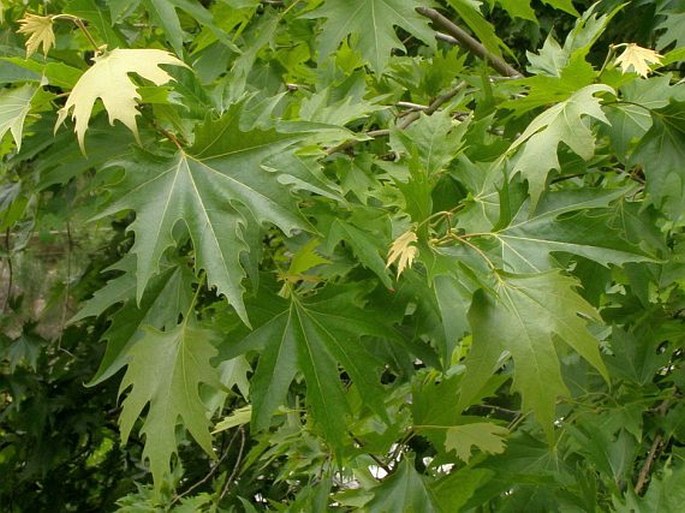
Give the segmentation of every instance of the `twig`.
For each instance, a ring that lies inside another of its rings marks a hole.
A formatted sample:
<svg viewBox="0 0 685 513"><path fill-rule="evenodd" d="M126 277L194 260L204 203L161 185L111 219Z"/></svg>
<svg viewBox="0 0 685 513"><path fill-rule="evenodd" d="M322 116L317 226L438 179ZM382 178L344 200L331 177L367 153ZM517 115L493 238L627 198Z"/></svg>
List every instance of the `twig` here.
<svg viewBox="0 0 685 513"><path fill-rule="evenodd" d="M170 505L174 504L210 479L214 474L227 456L233 444L239 433L237 429L231 438L226 448L219 459L211 466L207 474L201 479L181 493L177 495L171 502Z"/></svg>
<svg viewBox="0 0 685 513"><path fill-rule="evenodd" d="M241 442L239 450L234 467L231 473L226 480L221 493L219 497L219 501L221 501L227 493L230 485L235 478L239 470L240 466L242 462L242 455L245 447L246 439L243 425L238 429L241 436Z"/></svg>
<svg viewBox="0 0 685 513"><path fill-rule="evenodd" d="M520 78L524 76L521 73L499 57L488 51L483 45L464 30L458 26L434 9L421 6L415 9L418 13L428 18L437 26L443 29L458 43L472 53L485 61L501 74L513 78ZM439 33L435 36L439 39L445 40L445 36Z"/></svg>
<svg viewBox="0 0 685 513"><path fill-rule="evenodd" d="M634 489L635 495L640 495L648 481L653 464L659 452L659 449L663 441L663 437L661 434L657 434L653 441L646 459L641 468ZM670 403L670 399L665 399L659 406L657 409L658 414L663 417L668 409Z"/></svg>
<svg viewBox="0 0 685 513"><path fill-rule="evenodd" d="M423 112L424 113L429 116L438 110L438 108L450 100L466 87L466 82L462 81L453 88L435 98ZM398 124L398 128L405 129L415 121L420 118L421 112L417 111L413 111L403 119L401 123Z"/></svg>
<svg viewBox="0 0 685 513"><path fill-rule="evenodd" d="M636 495L640 495L649 478L651 468L656 457L658 449L662 441L662 437L659 433L655 438L651 446L647 457L641 469L636 483L634 487L634 491Z"/></svg>
<svg viewBox="0 0 685 513"><path fill-rule="evenodd" d="M7 290L3 305L2 312L5 313L9 303L12 291L13 281L13 268L11 251L10 240L10 230L11 229L7 228L5 234L5 242L7 254L8 270L9 275L7 285Z"/></svg>
<svg viewBox="0 0 685 513"><path fill-rule="evenodd" d="M373 461L389 475L392 473L392 468L390 467L379 458L375 455L371 453L366 453ZM350 434L354 442L359 445L360 448L363 448L364 445L361 440L351 433Z"/></svg>

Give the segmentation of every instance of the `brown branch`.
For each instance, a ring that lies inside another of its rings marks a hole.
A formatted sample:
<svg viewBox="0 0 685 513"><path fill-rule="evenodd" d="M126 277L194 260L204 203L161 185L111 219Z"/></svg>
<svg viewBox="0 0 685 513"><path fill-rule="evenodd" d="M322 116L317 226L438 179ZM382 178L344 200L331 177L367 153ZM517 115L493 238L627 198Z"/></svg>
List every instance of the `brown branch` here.
<svg viewBox="0 0 685 513"><path fill-rule="evenodd" d="M645 486L649 480L653 464L659 453L659 449L663 441L663 437L661 434L657 434L654 439L651 446L646 459L641 468L634 489L635 495L640 495L643 491ZM668 398L661 403L657 409L658 414L662 417L666 415L670 401Z"/></svg>
<svg viewBox="0 0 685 513"><path fill-rule="evenodd" d="M513 78L522 78L524 75L507 63L501 58L487 50L483 45L464 30L458 26L434 9L421 6L415 9L418 13L428 18L437 26L441 28L458 43L472 53L485 61L501 74ZM445 36L438 33L436 37L445 41ZM447 40L452 43L449 39Z"/></svg>
<svg viewBox="0 0 685 513"><path fill-rule="evenodd" d="M454 97L466 87L466 83L462 81L453 88L438 96L434 99L426 109L422 111L425 115L430 115L437 111L440 107ZM398 124L398 128L405 129L415 121L419 119L421 115L421 111L413 111L405 117L402 122Z"/></svg>

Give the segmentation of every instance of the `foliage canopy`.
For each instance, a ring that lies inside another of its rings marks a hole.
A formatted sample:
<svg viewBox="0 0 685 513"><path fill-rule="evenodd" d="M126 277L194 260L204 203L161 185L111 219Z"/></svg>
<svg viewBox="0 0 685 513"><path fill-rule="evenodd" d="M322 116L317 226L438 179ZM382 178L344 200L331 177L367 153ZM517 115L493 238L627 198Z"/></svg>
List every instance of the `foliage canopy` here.
<svg viewBox="0 0 685 513"><path fill-rule="evenodd" d="M110 0L0 1L3 30L0 64L0 225L2 240L0 275L0 501L3 511L145 511L590 512L677 512L685 492L685 424L683 364L685 293L685 88L680 72L685 53L681 1L596 2L493 0Z"/></svg>

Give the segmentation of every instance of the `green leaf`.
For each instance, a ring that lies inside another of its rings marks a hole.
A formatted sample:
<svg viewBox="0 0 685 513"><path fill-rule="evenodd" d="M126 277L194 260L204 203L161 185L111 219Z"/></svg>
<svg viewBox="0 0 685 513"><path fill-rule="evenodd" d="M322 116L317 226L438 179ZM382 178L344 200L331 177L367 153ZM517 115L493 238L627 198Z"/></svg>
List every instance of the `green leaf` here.
<svg viewBox="0 0 685 513"><path fill-rule="evenodd" d="M494 369L501 365L500 358L505 351L510 354L515 366L513 388L522 394L522 406L525 411L533 411L538 421L543 427L549 439L553 439L553 422L555 418L555 405L557 398L568 393L561 374L558 355L554 345L555 338L560 339L589 362L608 380L608 374L599 353L597 340L588 330L586 319L599 320L599 316L592 306L573 290L577 282L555 271L540 274L522 275L500 274L495 289L497 298L480 291L475 296L468 316L473 332L473 346L466 359L466 373L462 384L459 408L463 408L483 386Z"/></svg>
<svg viewBox="0 0 685 513"><path fill-rule="evenodd" d="M473 31L477 38L487 50L497 56L501 56L501 49L507 47L497 35L493 27L484 17L480 10L480 0L448 0L449 4L464 21L469 28Z"/></svg>
<svg viewBox="0 0 685 513"><path fill-rule="evenodd" d="M422 173L431 176L443 171L448 164L459 155L465 144L464 136L469 124L468 120L460 123L453 121L449 111L445 110L429 116L423 115L414 123L404 130L394 129L390 136L390 146L395 152L404 154L410 160L419 165Z"/></svg>
<svg viewBox="0 0 685 513"><path fill-rule="evenodd" d="M164 332L151 328L147 329L144 337L137 341L127 352L128 366L120 387L120 395L128 392L123 402L120 423L122 441L126 442L136 421L147 405L147 414L139 432L145 436L144 458L148 460L157 489L171 472L170 457L177 452L176 428L179 420L208 455L214 457L209 429L208 412L201 399L199 389L201 383L220 388L217 371L208 361L218 353L211 342L216 336L213 332L194 327L185 322Z"/></svg>
<svg viewBox="0 0 685 513"><path fill-rule="evenodd" d="M136 301L137 282L135 272L135 257L128 256L105 270L124 272L121 276L111 280L94 294L92 298L84 303L83 307L69 322L74 323L91 316L98 316L120 302L122 307L110 316L110 326L102 337L102 341L107 341L107 348L97 371L87 386L94 386L101 383L115 374L127 363L129 349L145 336L144 327L148 325L160 330L177 325L179 315L186 313L190 305L192 276L187 266L163 266L160 273L151 280L140 301Z"/></svg>
<svg viewBox="0 0 685 513"><path fill-rule="evenodd" d="M234 427L248 423L252 416L252 405L247 406L235 409L232 413L216 424L212 433L213 434L230 429Z"/></svg>
<svg viewBox="0 0 685 513"><path fill-rule="evenodd" d="M354 305L356 292L342 292L329 299L306 303L294 297L285 310L251 334L234 348L234 353L263 348L252 384L253 422L256 429L263 429L269 426L271 417L277 407L284 404L288 388L299 370L307 383L307 400L311 406L315 421L320 425L330 443L339 444L346 436L347 402L339 376L338 363L347 372L372 410L384 416L383 392L372 364L374 358L359 338L366 333L387 338L388 332L370 315Z"/></svg>
<svg viewBox="0 0 685 513"><path fill-rule="evenodd" d="M606 129L620 159L625 162L630 152L636 144L652 126L651 110L667 107L670 99L685 99L685 88L670 85L672 77L669 73L664 76L652 77L648 79L631 81L620 88L620 102L611 104L611 108L606 111L607 117L612 125Z"/></svg>
<svg viewBox="0 0 685 513"><path fill-rule="evenodd" d="M5 89L0 92L0 141L9 130L14 140L18 151L21 147L23 133L23 129L26 117L30 111L31 101L37 89L34 85L27 84L14 89Z"/></svg>
<svg viewBox="0 0 685 513"><path fill-rule="evenodd" d="M403 48L403 44L395 33L395 26L401 27L427 44L432 46L434 42L434 32L429 28L427 19L414 12L422 3L416 0L325 0L322 6L307 16L326 18L320 38L319 54L318 58L321 63L337 49L339 45L348 35L352 34L352 47L360 52L376 73L382 73L386 67L394 48Z"/></svg>
<svg viewBox="0 0 685 513"><path fill-rule="evenodd" d="M436 513L444 511L437 505L437 501L426 479L415 470L411 458L405 457L399 465L396 471L379 486L373 489L374 495L372 500L365 506L364 511L368 513L412 513L416 512L429 513Z"/></svg>
<svg viewBox="0 0 685 513"><path fill-rule="evenodd" d="M99 214L98 218L126 209L136 210L136 219L128 228L137 234L133 250L137 257L138 300L140 300L149 280L158 270L158 262L167 248L176 244L172 231L177 222L183 221L187 227L196 253L196 269L206 269L209 284L226 297L245 323L249 322L242 298L245 272L241 263L241 254L249 250L243 235L251 220L274 223L286 234L305 225L287 188L279 183L277 174L260 169L260 163L269 156L283 151L299 138L298 134L279 134L273 130L265 131L256 129L246 132L239 130L236 112L232 111L217 122L210 122L198 130L195 143L188 153L179 151L171 158L157 158L140 152L137 161L121 163L128 171L121 187L123 192L113 204Z"/></svg>
<svg viewBox="0 0 685 513"><path fill-rule="evenodd" d="M669 217L671 221L677 223L681 222L685 196L685 175L682 164L685 160L685 101L671 101L668 105L662 108L652 110L652 126L643 137L636 148L630 160L644 167L647 181L647 190L651 202L664 211Z"/></svg>
<svg viewBox="0 0 685 513"><path fill-rule="evenodd" d="M606 266L610 263L619 264L651 260L655 255L640 245L640 239L635 240L632 233L625 232L628 226L616 221L616 216L621 216L623 202L618 202L614 208L606 208L610 201L621 198L627 193L619 189L606 191L588 190L560 191L545 194L532 216L528 214L528 204L523 202L510 225L494 234L501 247L503 264L507 270L524 273L545 271L555 267L552 256L559 252L582 256Z"/></svg>
<svg viewBox="0 0 685 513"><path fill-rule="evenodd" d="M556 105L536 117L508 149L508 154L522 147L513 159L512 174L520 172L524 178L528 180L532 208L536 205L545 187L547 176L551 169L561 170L557 154L557 148L562 142L586 161L594 155L595 138L584 117L590 117L605 123L609 123L600 106L599 100L593 96L601 92L614 93L613 89L603 84L586 86L574 94L567 100Z"/></svg>
<svg viewBox="0 0 685 513"><path fill-rule="evenodd" d="M459 458L467 464L471 457L472 447L476 447L482 451L491 454L499 454L505 451L506 445L505 437L509 432L507 428L488 422L476 422L447 428L445 446L447 451L454 450Z"/></svg>
<svg viewBox="0 0 685 513"><path fill-rule="evenodd" d="M497 3L513 17L517 17L532 21L536 21L535 13L530 4L530 0L497 0ZM492 0L489 1L492 3Z"/></svg>

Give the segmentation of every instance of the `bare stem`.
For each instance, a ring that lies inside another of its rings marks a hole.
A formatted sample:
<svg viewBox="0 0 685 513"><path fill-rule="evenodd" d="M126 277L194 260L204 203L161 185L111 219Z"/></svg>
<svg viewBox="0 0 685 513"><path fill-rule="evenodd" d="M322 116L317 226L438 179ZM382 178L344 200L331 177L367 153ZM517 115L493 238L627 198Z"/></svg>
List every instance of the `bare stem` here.
<svg viewBox="0 0 685 513"><path fill-rule="evenodd" d="M498 56L491 53L483 45L464 30L458 26L434 9L421 6L415 9L418 13L428 18L438 27L444 30L450 36L455 39L453 41L438 33L436 37L442 40L446 40L451 43L456 42L478 57L486 61L494 69L503 75L513 78L522 78L522 74Z"/></svg>
<svg viewBox="0 0 685 513"><path fill-rule="evenodd" d="M102 53L102 47L99 45L97 43L87 28L83 20L76 16L68 14L60 14L52 16L52 20L58 20L62 19L70 21L74 23L83 33L90 43L94 49L96 55Z"/></svg>

